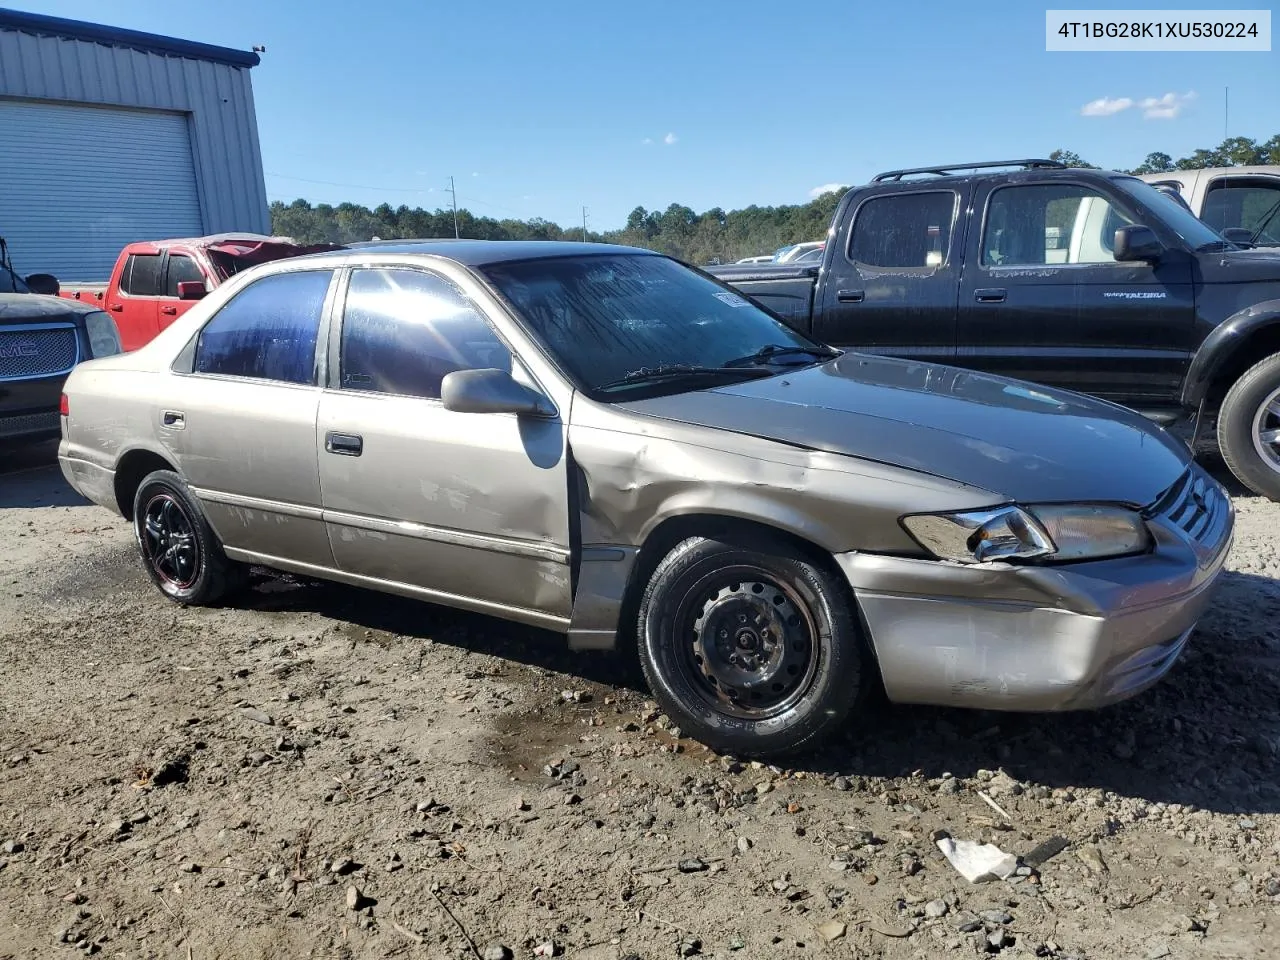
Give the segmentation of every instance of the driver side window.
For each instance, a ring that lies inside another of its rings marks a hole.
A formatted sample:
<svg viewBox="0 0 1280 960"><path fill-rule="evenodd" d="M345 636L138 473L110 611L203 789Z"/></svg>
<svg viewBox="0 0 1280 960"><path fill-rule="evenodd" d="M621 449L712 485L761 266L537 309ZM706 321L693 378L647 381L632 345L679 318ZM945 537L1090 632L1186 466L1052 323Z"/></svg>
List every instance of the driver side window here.
<svg viewBox="0 0 1280 960"><path fill-rule="evenodd" d="M1117 229L1135 221L1101 194L1089 188L1072 184L1031 184L998 188L992 193L988 202L982 241L982 263L989 266L1008 266L1107 263L1114 262L1114 236Z"/></svg>

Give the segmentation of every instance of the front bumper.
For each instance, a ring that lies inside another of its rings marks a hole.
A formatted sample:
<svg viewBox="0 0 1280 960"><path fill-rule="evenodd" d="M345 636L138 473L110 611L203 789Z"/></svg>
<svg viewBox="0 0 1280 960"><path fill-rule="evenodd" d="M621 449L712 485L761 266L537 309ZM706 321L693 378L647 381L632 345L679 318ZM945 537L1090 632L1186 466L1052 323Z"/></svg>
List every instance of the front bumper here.
<svg viewBox="0 0 1280 960"><path fill-rule="evenodd" d="M1009 710L1048 711L1094 708L1129 698L1156 683L1173 665L1212 598L1213 588L1222 572L1232 539L1235 512L1223 488L1194 466L1188 471L1200 492L1207 491L1213 512L1184 523L1177 509L1147 519L1156 544L1152 552L1139 556L1057 566L964 564L853 553L836 556L855 593L891 701Z"/></svg>
<svg viewBox="0 0 1280 960"><path fill-rule="evenodd" d="M27 412L16 414L0 413L0 441L27 441L31 442L56 437L60 434L60 416L58 410Z"/></svg>

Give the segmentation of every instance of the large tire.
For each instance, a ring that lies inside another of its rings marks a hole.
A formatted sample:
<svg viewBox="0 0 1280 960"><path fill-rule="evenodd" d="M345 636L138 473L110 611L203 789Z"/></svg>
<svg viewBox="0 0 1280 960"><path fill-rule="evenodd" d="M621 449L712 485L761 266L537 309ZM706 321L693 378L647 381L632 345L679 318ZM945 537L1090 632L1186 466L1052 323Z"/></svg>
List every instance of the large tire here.
<svg viewBox="0 0 1280 960"><path fill-rule="evenodd" d="M171 600L182 605L210 605L216 603L247 583L247 568L228 559L195 498L191 495L183 478L171 470L157 470L144 477L135 495L133 511L134 533L144 567L154 583Z"/></svg>
<svg viewBox="0 0 1280 960"><path fill-rule="evenodd" d="M1280 352L1262 360L1245 372L1228 391L1219 412L1217 427L1219 449L1231 472L1251 491L1280 502Z"/></svg>
<svg viewBox="0 0 1280 960"><path fill-rule="evenodd" d="M785 544L766 541L741 546L695 536L676 545L655 570L641 600L637 635L639 659L653 697L685 732L716 750L743 756L780 757L813 747L842 725L849 714L863 703L873 685L874 666L862 637L851 594L837 573L804 557Z"/></svg>

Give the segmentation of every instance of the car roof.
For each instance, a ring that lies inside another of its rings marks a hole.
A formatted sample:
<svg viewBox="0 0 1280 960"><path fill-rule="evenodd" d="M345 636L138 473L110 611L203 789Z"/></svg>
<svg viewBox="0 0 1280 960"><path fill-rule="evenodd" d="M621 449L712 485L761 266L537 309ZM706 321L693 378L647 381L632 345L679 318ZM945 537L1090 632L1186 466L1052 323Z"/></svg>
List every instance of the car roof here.
<svg viewBox="0 0 1280 960"><path fill-rule="evenodd" d="M1280 165L1243 165L1228 167L1214 167L1179 169L1140 175L1140 179L1148 181L1157 180L1163 178L1174 179L1201 174L1208 176L1229 175L1237 175L1242 176L1259 175L1280 176Z"/></svg>
<svg viewBox="0 0 1280 960"><path fill-rule="evenodd" d="M64 319L103 310L101 306L61 297L26 293L0 293L0 323L28 320L51 320Z"/></svg>
<svg viewBox="0 0 1280 960"><path fill-rule="evenodd" d="M377 241L362 245L358 249L316 254L292 260L318 258L340 262L378 255L420 255L449 259L468 267L479 267L497 263L539 259L614 254L660 256L653 250L614 244L556 241L512 241L425 239L421 240Z"/></svg>

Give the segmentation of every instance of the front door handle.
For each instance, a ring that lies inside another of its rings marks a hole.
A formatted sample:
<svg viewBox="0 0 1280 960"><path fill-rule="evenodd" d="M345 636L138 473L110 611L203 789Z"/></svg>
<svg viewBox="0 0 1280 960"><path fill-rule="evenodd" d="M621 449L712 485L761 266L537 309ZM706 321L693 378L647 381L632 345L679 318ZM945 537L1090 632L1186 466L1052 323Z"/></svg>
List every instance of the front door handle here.
<svg viewBox="0 0 1280 960"><path fill-rule="evenodd" d="M165 410L162 415L162 422L164 426L176 429L183 429L185 426L185 416L183 412L170 410Z"/></svg>
<svg viewBox="0 0 1280 960"><path fill-rule="evenodd" d="M114 312L122 312L124 308L122 303L113 303L109 305L109 309Z"/></svg>
<svg viewBox="0 0 1280 960"><path fill-rule="evenodd" d="M995 303L1004 302L1007 297L1007 290L1003 288L979 288L975 290L975 300L980 303Z"/></svg>
<svg viewBox="0 0 1280 960"><path fill-rule="evenodd" d="M177 315L177 310L176 306L160 306L160 313L166 315Z"/></svg>
<svg viewBox="0 0 1280 960"><path fill-rule="evenodd" d="M327 432L325 447L327 452L338 455L359 457L362 453L363 447L363 440L361 436L341 433Z"/></svg>
<svg viewBox="0 0 1280 960"><path fill-rule="evenodd" d="M848 303L859 303L864 301L865 297L865 291L861 290L837 290L837 302Z"/></svg>

